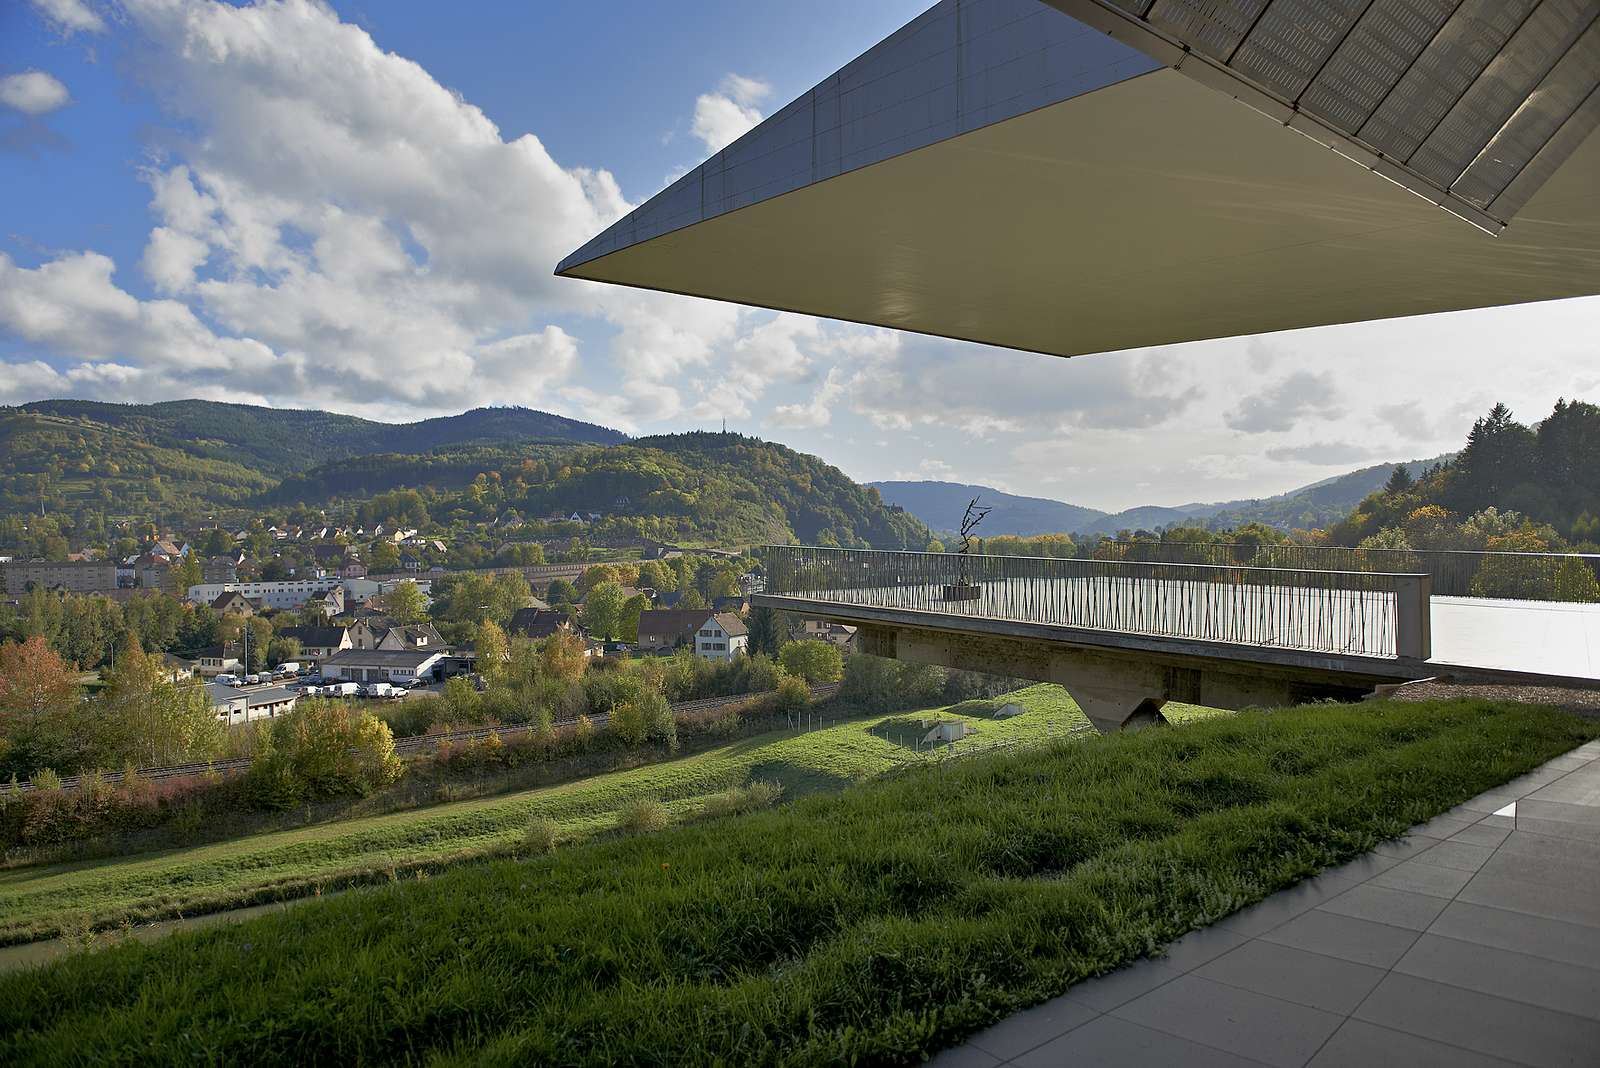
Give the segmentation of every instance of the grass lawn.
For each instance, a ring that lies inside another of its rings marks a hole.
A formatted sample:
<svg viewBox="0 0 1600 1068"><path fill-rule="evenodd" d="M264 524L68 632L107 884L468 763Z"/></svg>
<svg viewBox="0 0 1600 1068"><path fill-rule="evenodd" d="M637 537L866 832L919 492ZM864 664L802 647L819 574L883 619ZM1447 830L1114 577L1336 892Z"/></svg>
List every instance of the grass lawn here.
<svg viewBox="0 0 1600 1068"><path fill-rule="evenodd" d="M0 1063L223 1062L262 1064L403 1060L447 1064L908 1062L1313 873L1600 734L1599 725L1548 709L1474 702L1328 706L1210 718L1176 729L1050 744L910 770L770 810L563 848L548 856L468 866L427 880L363 890L248 922L75 956L41 970L0 976Z"/></svg>
<svg viewBox="0 0 1600 1068"><path fill-rule="evenodd" d="M807 733L771 732L685 758L541 789L276 832L162 852L0 871L0 943L23 941L59 934L301 896L356 883L398 878L454 862L512 852L522 840L531 817L552 819L567 842L613 829L621 809L642 799L661 801L676 817L694 814L706 796L754 781L778 782L788 798L864 780L912 759L935 760L896 743L909 732L873 733L883 721L907 718L903 715L861 718ZM1089 730L1087 722L1061 688L1039 684L1014 695L1029 711L1004 721L970 719L979 733L956 744L957 751L1004 742L1032 744L1046 740L1049 731Z"/></svg>

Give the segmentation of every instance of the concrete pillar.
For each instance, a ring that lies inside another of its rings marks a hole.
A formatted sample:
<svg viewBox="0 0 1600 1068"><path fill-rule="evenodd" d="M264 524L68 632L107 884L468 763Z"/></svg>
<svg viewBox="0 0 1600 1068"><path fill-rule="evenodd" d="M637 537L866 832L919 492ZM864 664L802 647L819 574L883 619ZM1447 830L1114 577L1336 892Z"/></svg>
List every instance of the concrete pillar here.
<svg viewBox="0 0 1600 1068"><path fill-rule="evenodd" d="M1051 680L1064 687L1101 734L1166 722L1160 710L1170 698L1168 670L1154 665L1106 660L1084 654L1060 653L1051 660Z"/></svg>

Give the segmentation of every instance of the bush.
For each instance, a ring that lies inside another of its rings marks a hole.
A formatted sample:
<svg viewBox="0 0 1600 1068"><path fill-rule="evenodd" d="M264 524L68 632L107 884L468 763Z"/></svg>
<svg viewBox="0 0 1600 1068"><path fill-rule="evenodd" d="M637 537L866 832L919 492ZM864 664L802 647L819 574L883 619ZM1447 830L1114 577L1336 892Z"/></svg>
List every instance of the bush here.
<svg viewBox="0 0 1600 1068"><path fill-rule="evenodd" d="M671 815L661 802L649 799L642 799L626 805L619 813L617 825L618 829L630 833L645 833L663 830L672 823Z"/></svg>
<svg viewBox="0 0 1600 1068"><path fill-rule="evenodd" d="M733 815L771 806L777 802L782 793L781 785L769 782L753 782L745 786L734 788L706 797L701 813L709 818Z"/></svg>
<svg viewBox="0 0 1600 1068"><path fill-rule="evenodd" d="M53 791L62 789L62 781L57 772L50 768L43 768L36 771L32 777L32 782L37 790L46 791Z"/></svg>
<svg viewBox="0 0 1600 1068"><path fill-rule="evenodd" d="M788 715L802 711L811 705L812 697L810 689L801 678L794 676L787 676L779 682L776 697L776 707L779 712Z"/></svg>
<svg viewBox="0 0 1600 1068"><path fill-rule="evenodd" d="M937 703L945 683L944 670L936 667L865 655L854 655L846 661L840 698L865 712L885 712L911 707L921 707Z"/></svg>
<svg viewBox="0 0 1600 1068"><path fill-rule="evenodd" d="M780 660L784 669L791 675L800 677L812 684L838 682L843 674L843 658L839 649L831 643L815 640L789 642L780 652Z"/></svg>
<svg viewBox="0 0 1600 1068"><path fill-rule="evenodd" d="M550 818L535 816L529 822L524 839L525 844L530 851L537 854L546 854L554 851L558 838L558 825Z"/></svg>
<svg viewBox="0 0 1600 1068"><path fill-rule="evenodd" d="M252 798L266 807L283 809L307 800L321 800L341 796L364 796L399 779L403 769L399 758L395 755L392 730L369 711L354 712L345 702L311 699L273 721L268 750L253 763L249 775Z"/></svg>
<svg viewBox="0 0 1600 1068"><path fill-rule="evenodd" d="M627 747L632 749L643 743L646 734L646 726L642 709L636 704L630 701L614 707L607 720L607 729Z"/></svg>

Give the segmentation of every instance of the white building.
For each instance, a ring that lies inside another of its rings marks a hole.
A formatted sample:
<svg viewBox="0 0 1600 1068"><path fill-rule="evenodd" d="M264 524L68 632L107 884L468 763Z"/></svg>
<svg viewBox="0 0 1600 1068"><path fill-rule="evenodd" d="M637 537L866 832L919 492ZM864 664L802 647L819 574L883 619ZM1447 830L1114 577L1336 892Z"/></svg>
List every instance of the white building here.
<svg viewBox="0 0 1600 1068"><path fill-rule="evenodd" d="M218 717L228 726L245 723L286 713L294 708L297 696L294 691L281 687L258 688L249 691L208 682L207 688L212 706Z"/></svg>
<svg viewBox="0 0 1600 1068"><path fill-rule="evenodd" d="M708 616L696 631L694 643L696 656L709 660L732 661L736 656L748 654L748 630L744 623L734 613L718 613Z"/></svg>
<svg viewBox="0 0 1600 1068"><path fill-rule="evenodd" d="M443 649L352 649L344 649L322 662L321 671L324 681L375 682L407 683L419 677L431 677L446 654Z"/></svg>
<svg viewBox="0 0 1600 1068"><path fill-rule="evenodd" d="M209 604L225 593L236 592L248 599L259 602L266 609L297 609L315 596L324 594L333 589L343 587L347 599L361 600L379 591L379 584L365 579L344 579L334 576L309 578L293 578L274 581L223 583L202 583L188 587L187 598L195 604Z"/></svg>

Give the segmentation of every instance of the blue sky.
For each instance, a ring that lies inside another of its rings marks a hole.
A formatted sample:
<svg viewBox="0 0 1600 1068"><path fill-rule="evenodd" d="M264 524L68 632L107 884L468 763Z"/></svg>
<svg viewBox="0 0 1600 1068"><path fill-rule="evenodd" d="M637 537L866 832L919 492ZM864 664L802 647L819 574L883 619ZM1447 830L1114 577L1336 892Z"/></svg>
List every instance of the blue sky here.
<svg viewBox="0 0 1600 1068"><path fill-rule="evenodd" d="M549 277L554 262L605 224L918 13L921 2L461 2L287 0L233 7L210 0L6 0L0 13L0 404L65 395L136 401L196 396L405 419L515 402L640 432L727 425L822 455L859 479L928 477L973 481L1104 508L1265 495L1364 464L1426 456L1457 446L1473 417L1503 398L1526 419L1543 415L1557 395L1593 397L1600 302L1589 300L1183 346L1066 361Z"/></svg>

